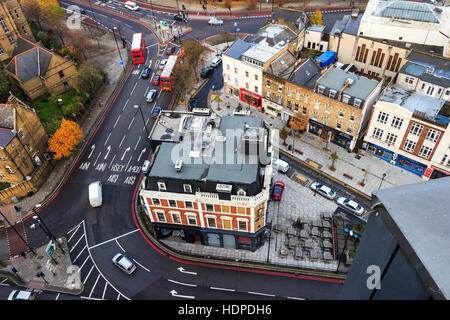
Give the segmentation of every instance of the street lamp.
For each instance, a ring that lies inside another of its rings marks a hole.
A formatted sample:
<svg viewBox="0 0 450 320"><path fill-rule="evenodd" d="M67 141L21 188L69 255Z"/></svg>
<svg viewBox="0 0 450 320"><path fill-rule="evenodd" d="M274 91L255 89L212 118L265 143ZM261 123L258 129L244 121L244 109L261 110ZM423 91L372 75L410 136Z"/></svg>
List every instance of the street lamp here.
<svg viewBox="0 0 450 320"><path fill-rule="evenodd" d="M383 172L382 177L378 190L380 190L382 183L387 174L385 172L384 174Z"/></svg>
<svg viewBox="0 0 450 320"><path fill-rule="evenodd" d="M344 247L339 258L339 260L337 268L335 272L337 273L339 269L340 264L347 245L348 238L356 239L360 238L358 234L353 232L353 230L351 230L352 226L351 225L347 225L344 229L344 232L346 236Z"/></svg>
<svg viewBox="0 0 450 320"><path fill-rule="evenodd" d="M98 31L99 31L98 23L97 23L94 12L92 6L91 0L89 0L89 3L91 10L94 21Z"/></svg>
<svg viewBox="0 0 450 320"><path fill-rule="evenodd" d="M141 108L140 107L140 105L134 105L135 110L136 109L139 109L139 110L141 114L142 119L146 133L147 133L147 138L149 137L149 133L147 129L143 113Z"/></svg>
<svg viewBox="0 0 450 320"><path fill-rule="evenodd" d="M122 57L120 51L117 41L115 33L115 30L117 30L117 27L115 26L113 27L114 31L113 32L114 38L116 45L119 55L122 66L125 72L125 68L124 66Z"/></svg>
<svg viewBox="0 0 450 320"><path fill-rule="evenodd" d="M36 255L36 253L24 239L16 229L3 214L0 209L0 214L3 218L10 226L15 232L19 237L26 245L30 250L32 252Z"/></svg>
<svg viewBox="0 0 450 320"><path fill-rule="evenodd" d="M57 104L60 111L62 115L62 118L65 118L64 114L62 110L62 104L63 100L60 98L57 99Z"/></svg>
<svg viewBox="0 0 450 320"><path fill-rule="evenodd" d="M33 219L35 219L38 224L44 232L49 238L50 239L57 243L58 246L61 250L64 255L65 253L65 252L63 248L59 242L56 238L51 232L48 227L42 219L37 212L37 209L41 207L41 204L37 204L32 210L34 214Z"/></svg>

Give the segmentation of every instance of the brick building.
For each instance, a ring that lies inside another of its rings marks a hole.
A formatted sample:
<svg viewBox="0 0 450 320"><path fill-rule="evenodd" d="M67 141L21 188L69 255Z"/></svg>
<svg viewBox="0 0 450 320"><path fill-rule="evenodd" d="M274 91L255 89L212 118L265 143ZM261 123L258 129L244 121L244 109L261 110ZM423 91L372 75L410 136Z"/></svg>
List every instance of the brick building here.
<svg viewBox="0 0 450 320"><path fill-rule="evenodd" d="M12 57L15 45L19 35L30 40L34 40L32 33L23 13L18 0L0 1L0 61L4 61Z"/></svg>
<svg viewBox="0 0 450 320"><path fill-rule="evenodd" d="M145 176L140 194L141 203L149 217L159 239L172 234L189 243L199 242L205 245L240 249L255 250L264 243L267 217L267 204L272 176L271 153L273 154L273 135L271 129L266 128L261 119L244 116L228 116L221 118L186 112L171 112L163 111L155 124L151 133L152 144L157 146L152 157L152 165L149 173Z"/></svg>
<svg viewBox="0 0 450 320"><path fill-rule="evenodd" d="M56 93L61 93L67 90L71 87L73 77L76 72L75 64L71 61L53 52L46 49L42 44L33 42L26 39L21 36L18 36L12 59L6 66L6 70L11 77L24 91L31 99L35 99L47 92Z"/></svg>
<svg viewBox="0 0 450 320"><path fill-rule="evenodd" d="M47 147L48 137L34 110L15 97L11 95L7 104L0 104L0 182L7 182L11 184L11 188L4 190L0 193L0 202L4 204L9 203L15 199L12 198L20 198L25 196L29 193L36 192L45 179L50 169L49 156L47 153Z"/></svg>

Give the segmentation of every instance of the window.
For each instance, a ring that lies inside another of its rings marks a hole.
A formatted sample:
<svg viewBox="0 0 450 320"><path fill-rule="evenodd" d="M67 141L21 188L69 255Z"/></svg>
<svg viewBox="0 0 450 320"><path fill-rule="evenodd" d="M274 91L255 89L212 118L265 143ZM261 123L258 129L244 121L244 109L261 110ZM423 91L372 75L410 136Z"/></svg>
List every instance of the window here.
<svg viewBox="0 0 450 320"><path fill-rule="evenodd" d="M188 215L187 218L189 226L190 225L197 225L196 217L192 215Z"/></svg>
<svg viewBox="0 0 450 320"><path fill-rule="evenodd" d="M166 186L164 182L159 182L157 183L159 191L166 191Z"/></svg>
<svg viewBox="0 0 450 320"><path fill-rule="evenodd" d="M189 201L185 201L185 207L189 209L192 209L193 207L193 203Z"/></svg>
<svg viewBox="0 0 450 320"><path fill-rule="evenodd" d="M249 72L247 71L245 71L245 76L248 77L249 77Z"/></svg>
<svg viewBox="0 0 450 320"><path fill-rule="evenodd" d="M270 80L266 80L266 87L270 88Z"/></svg>
<svg viewBox="0 0 450 320"><path fill-rule="evenodd" d="M302 112L303 114L307 114L307 107L303 106L302 108Z"/></svg>
<svg viewBox="0 0 450 320"><path fill-rule="evenodd" d="M320 104L321 103L316 101L314 105L314 107L316 110L319 109Z"/></svg>
<svg viewBox="0 0 450 320"><path fill-rule="evenodd" d="M289 88L287 93L288 97L291 97L292 95L292 89Z"/></svg>
<svg viewBox="0 0 450 320"><path fill-rule="evenodd" d="M344 116L344 112L345 111L341 110L340 109L338 117L341 118L345 117Z"/></svg>
<svg viewBox="0 0 450 320"><path fill-rule="evenodd" d="M313 115L313 119L316 120L317 120L318 116L317 112L314 112Z"/></svg>
<svg viewBox="0 0 450 320"><path fill-rule="evenodd" d="M258 86L255 86L255 92L258 92Z"/></svg>
<svg viewBox="0 0 450 320"><path fill-rule="evenodd" d="M391 126L397 129L400 129L402 125L403 119L398 117L394 116L392 121Z"/></svg>
<svg viewBox="0 0 450 320"><path fill-rule="evenodd" d="M306 94L304 97L304 103L307 103L308 101L308 97Z"/></svg>
<svg viewBox="0 0 450 320"><path fill-rule="evenodd" d="M282 92L283 86L282 85L278 85L278 91L281 92Z"/></svg>
<svg viewBox="0 0 450 320"><path fill-rule="evenodd" d="M152 198L152 201L154 205L160 205L160 200L156 198Z"/></svg>
<svg viewBox="0 0 450 320"><path fill-rule="evenodd" d="M347 129L347 133L351 134L353 130L352 126L348 126Z"/></svg>
<svg viewBox="0 0 450 320"><path fill-rule="evenodd" d="M298 111L299 107L300 106L296 103L295 102L294 108L296 112Z"/></svg>
<svg viewBox="0 0 450 320"><path fill-rule="evenodd" d="M318 92L319 94L323 94L323 93L325 89L326 88L322 86L318 86Z"/></svg>
<svg viewBox="0 0 450 320"><path fill-rule="evenodd" d="M174 200L169 200L169 206L172 207L177 207L176 201Z"/></svg>
<svg viewBox="0 0 450 320"><path fill-rule="evenodd" d="M440 135L440 132L436 130L432 129L429 129L427 134L426 139L430 141L435 142L437 141Z"/></svg>
<svg viewBox="0 0 450 320"><path fill-rule="evenodd" d="M330 105L326 105L325 110L326 113L330 113L331 107Z"/></svg>
<svg viewBox="0 0 450 320"><path fill-rule="evenodd" d="M337 91L333 90L330 90L329 93L329 97L334 99L335 98L336 98Z"/></svg>
<svg viewBox="0 0 450 320"><path fill-rule="evenodd" d="M214 211L214 209L213 205L209 204L206 204L206 211L210 211L210 212Z"/></svg>
<svg viewBox="0 0 450 320"><path fill-rule="evenodd" d="M0 47L0 55L4 53L3 49Z"/></svg>
<svg viewBox="0 0 450 320"><path fill-rule="evenodd" d="M246 194L245 190L241 189L239 189L237 193L237 195L242 196L246 196Z"/></svg>
<svg viewBox="0 0 450 320"><path fill-rule="evenodd" d="M11 167L7 166L5 166L6 170L11 174L14 174L15 173L13 169Z"/></svg>
<svg viewBox="0 0 450 320"><path fill-rule="evenodd" d="M248 90L249 89L249 85L247 81L245 84L245 88Z"/></svg>
<svg viewBox="0 0 450 320"><path fill-rule="evenodd" d="M337 121L336 126L337 129L341 129L341 122L339 121Z"/></svg>
<svg viewBox="0 0 450 320"><path fill-rule="evenodd" d="M326 126L328 123L328 117L324 116L323 124L324 123Z"/></svg>
<svg viewBox="0 0 450 320"><path fill-rule="evenodd" d="M165 219L165 215L163 211L157 211L156 213L158 221L163 222L167 221Z"/></svg>
<svg viewBox="0 0 450 320"><path fill-rule="evenodd" d="M22 31L24 35L27 35L27 32L25 26L20 27L22 28Z"/></svg>
<svg viewBox="0 0 450 320"><path fill-rule="evenodd" d="M9 30L3 18L0 18L0 23L2 26L5 32L9 32Z"/></svg>
<svg viewBox="0 0 450 320"><path fill-rule="evenodd" d="M450 95L450 90L446 90L445 95ZM0 49L1 51L1 47Z"/></svg>
<svg viewBox="0 0 450 320"><path fill-rule="evenodd" d="M342 102L348 104L350 100L351 97L347 95L344 94L342 97Z"/></svg>
<svg viewBox="0 0 450 320"><path fill-rule="evenodd" d="M440 95L442 91L442 88L439 88L437 94Z"/></svg>
<svg viewBox="0 0 450 320"><path fill-rule="evenodd" d="M8 36L7 36L11 44L14 42L14 39L12 35L8 34Z"/></svg>
<svg viewBox="0 0 450 320"><path fill-rule="evenodd" d="M180 224L181 224L181 222L180 213L172 213L171 215L173 223Z"/></svg>
<svg viewBox="0 0 450 320"><path fill-rule="evenodd" d="M192 188L190 184L183 184L184 192L188 193L192 193Z"/></svg>
<svg viewBox="0 0 450 320"><path fill-rule="evenodd" d="M18 157L21 158L21 154L19 150L17 149L15 150Z"/></svg>
<svg viewBox="0 0 450 320"><path fill-rule="evenodd" d="M230 65L229 64L226 65L227 67L228 72L230 69Z"/></svg>
<svg viewBox="0 0 450 320"><path fill-rule="evenodd" d="M441 161L441 164L444 165L445 165L445 163L448 157L447 155L444 155ZM446 166L450 167L450 158L447 162Z"/></svg>
<svg viewBox="0 0 450 320"><path fill-rule="evenodd" d="M247 221L241 220L239 220L238 223L238 230L243 231L247 231Z"/></svg>
<svg viewBox="0 0 450 320"><path fill-rule="evenodd" d="M212 217L208 217L207 219L208 227L212 228L216 228L216 218Z"/></svg>
<svg viewBox="0 0 450 320"><path fill-rule="evenodd" d="M58 72L58 73L61 79L62 78L64 77L64 74L62 70Z"/></svg>
<svg viewBox="0 0 450 320"><path fill-rule="evenodd" d="M381 123L386 124L386 123L388 119L388 114L384 112L379 111L378 117L377 121Z"/></svg>
<svg viewBox="0 0 450 320"><path fill-rule="evenodd" d="M18 10L14 10L14 12L17 18L20 19L20 17L17 11Z"/></svg>
<svg viewBox="0 0 450 320"><path fill-rule="evenodd" d="M69 85L67 81L64 81L63 84L66 89L70 88L69 87Z"/></svg>
<svg viewBox="0 0 450 320"><path fill-rule="evenodd" d="M25 136L21 128L18 132L18 136L23 139Z"/></svg>
<svg viewBox="0 0 450 320"><path fill-rule="evenodd" d="M355 120L355 114L351 114L349 118L350 123L351 122L354 122Z"/></svg>
<svg viewBox="0 0 450 320"><path fill-rule="evenodd" d="M404 83L411 84L413 84L414 80L414 79L413 77L405 76L404 81Z"/></svg>
<svg viewBox="0 0 450 320"><path fill-rule="evenodd" d="M433 149L425 146L422 146L418 154L418 155L428 159L430 157L432 150Z"/></svg>
<svg viewBox="0 0 450 320"><path fill-rule="evenodd" d="M415 123L414 122L410 130L410 134L414 134L415 135L420 136L421 133L423 129L423 126L419 124Z"/></svg>
<svg viewBox="0 0 450 320"><path fill-rule="evenodd" d="M378 128L374 128L372 136L377 139L380 139L381 141L382 136L384 132L385 131Z"/></svg>
<svg viewBox="0 0 450 320"><path fill-rule="evenodd" d="M433 95L434 89L434 87L432 86L428 86L428 88L426 94L429 95Z"/></svg>
<svg viewBox="0 0 450 320"><path fill-rule="evenodd" d="M235 85L238 86L239 86L239 82L237 78L234 78L235 82Z"/></svg>
<svg viewBox="0 0 450 320"><path fill-rule="evenodd" d="M255 80L258 80L258 75L255 75Z"/></svg>
<svg viewBox="0 0 450 320"><path fill-rule="evenodd" d="M425 83L423 83L421 87L421 89L424 89L425 87Z"/></svg>
<svg viewBox="0 0 450 320"><path fill-rule="evenodd" d="M413 152L415 148L416 144L417 143L407 139L405 142L404 146L403 147L404 150L409 152Z"/></svg>
<svg viewBox="0 0 450 320"><path fill-rule="evenodd" d="M298 92L296 92L296 97L295 98L296 100L300 100L300 93Z"/></svg>
<svg viewBox="0 0 450 320"><path fill-rule="evenodd" d="M238 70L235 66L234 70L234 74L235 72L237 75L238 71Z"/></svg>
<svg viewBox="0 0 450 320"><path fill-rule="evenodd" d="M361 106L362 100L358 99L354 99L354 105L353 103L354 106L359 108Z"/></svg>
<svg viewBox="0 0 450 320"><path fill-rule="evenodd" d="M395 144L395 143L397 139L397 135L390 133L388 133L386 138L386 142L389 144Z"/></svg>

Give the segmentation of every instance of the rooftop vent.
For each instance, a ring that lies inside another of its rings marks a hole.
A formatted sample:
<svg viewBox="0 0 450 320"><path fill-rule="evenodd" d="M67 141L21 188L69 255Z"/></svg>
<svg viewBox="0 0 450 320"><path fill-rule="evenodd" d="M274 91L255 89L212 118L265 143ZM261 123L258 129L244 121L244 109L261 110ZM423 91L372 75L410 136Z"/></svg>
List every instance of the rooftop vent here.
<svg viewBox="0 0 450 320"><path fill-rule="evenodd" d="M412 47L411 46L411 43L405 43L405 47L408 48Z"/></svg>
<svg viewBox="0 0 450 320"><path fill-rule="evenodd" d="M348 81L348 86L351 86L353 84L354 80L355 79L349 78L346 80L346 84Z"/></svg>
<svg viewBox="0 0 450 320"><path fill-rule="evenodd" d="M232 187L232 185L222 184L217 184L216 187L216 191L219 192L231 193Z"/></svg>
<svg viewBox="0 0 450 320"><path fill-rule="evenodd" d="M175 168L177 172L180 172L182 168L183 161L180 159L176 161Z"/></svg>

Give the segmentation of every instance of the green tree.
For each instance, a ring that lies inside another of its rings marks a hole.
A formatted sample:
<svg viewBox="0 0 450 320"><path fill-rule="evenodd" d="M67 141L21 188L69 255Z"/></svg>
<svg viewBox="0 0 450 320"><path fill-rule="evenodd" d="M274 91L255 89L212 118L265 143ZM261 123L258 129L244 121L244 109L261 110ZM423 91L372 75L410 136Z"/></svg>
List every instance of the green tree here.
<svg viewBox="0 0 450 320"><path fill-rule="evenodd" d="M0 103L2 103L6 102L9 96L9 93L12 89L12 84L6 71L2 70L0 70Z"/></svg>
<svg viewBox="0 0 450 320"><path fill-rule="evenodd" d="M317 9L314 13L311 18L311 24L316 25L324 25L323 15L319 9Z"/></svg>
<svg viewBox="0 0 450 320"><path fill-rule="evenodd" d="M84 97L85 101L93 97L97 91L101 86L104 82L106 78L106 73L102 70L96 67L88 61L82 63L74 76L73 84L78 93Z"/></svg>
<svg viewBox="0 0 450 320"><path fill-rule="evenodd" d="M196 39L189 39L182 42L182 46L184 50L185 54L184 61L183 63L186 63L192 66L194 74L199 62L201 54L207 49Z"/></svg>
<svg viewBox="0 0 450 320"><path fill-rule="evenodd" d="M332 160L332 164L330 168L330 169L334 171L335 169L335 163L338 159L339 158L336 152L333 152L332 155L331 153L329 158Z"/></svg>

